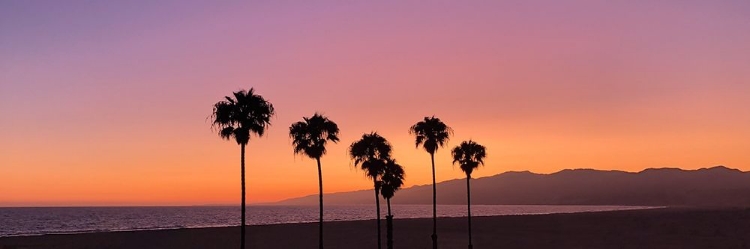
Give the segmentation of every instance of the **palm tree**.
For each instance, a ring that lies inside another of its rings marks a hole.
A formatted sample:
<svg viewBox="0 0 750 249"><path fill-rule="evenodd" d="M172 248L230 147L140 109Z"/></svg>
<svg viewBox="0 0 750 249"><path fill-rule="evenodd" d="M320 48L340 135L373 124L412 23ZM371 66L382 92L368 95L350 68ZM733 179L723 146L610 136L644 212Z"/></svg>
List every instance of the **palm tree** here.
<svg viewBox="0 0 750 249"><path fill-rule="evenodd" d="M327 141L331 141L335 143L339 141L338 135L339 131L337 124L326 117L316 113L311 118L304 117L303 120L295 123L290 126L289 134L293 141L294 150L295 154L303 154L317 161L319 186L319 244L319 248L323 249L323 190L321 164L320 159L322 155L326 154L326 146Z"/></svg>
<svg viewBox="0 0 750 249"><path fill-rule="evenodd" d="M459 163L461 170L465 172L467 176L466 180L467 188L468 222L469 245L468 248L473 249L472 241L471 224L471 206L470 181L472 172L480 165L484 165L484 159L486 156L485 147L471 140L463 142L452 150L453 163Z"/></svg>
<svg viewBox="0 0 750 249"><path fill-rule="evenodd" d="M425 117L424 120L420 121L411 127L409 133L416 136L416 148L423 144L423 148L431 155L432 169L433 203L433 233L432 235L433 249L437 249L437 228L436 205L436 193L435 170L434 155L438 148L443 146L449 139L453 132L451 128L449 127L439 119L433 116L431 117Z"/></svg>
<svg viewBox="0 0 750 249"><path fill-rule="evenodd" d="M245 225L246 217L245 174L245 148L249 141L251 134L255 134L259 137L263 136L266 129L270 124L271 117L275 114L273 105L261 96L254 93L254 89L252 87L249 91L241 90L233 93L233 96L225 96L225 100L220 101L214 104L212 117L212 128L218 129L218 132L221 138L228 140L232 138L240 145L241 151L241 226L241 248L245 249Z"/></svg>
<svg viewBox="0 0 750 249"><path fill-rule="evenodd" d="M381 242L381 232L380 211L379 192L381 185L381 177L384 171L386 159L390 158L392 148L386 139L374 132L363 135L361 139L351 144L349 150L349 154L352 160L354 160L355 166L361 166L361 169L365 171L367 177L373 180L374 186L376 204L377 220L377 241L378 249L382 249Z"/></svg>
<svg viewBox="0 0 750 249"><path fill-rule="evenodd" d="M391 212L391 199L394 195L396 191L400 189L403 184L404 176L404 171L402 166L396 163L395 159L387 159L381 179L381 195L386 199L387 205L387 214L386 218L387 224L387 249L393 249L393 237L392 224L393 216Z"/></svg>

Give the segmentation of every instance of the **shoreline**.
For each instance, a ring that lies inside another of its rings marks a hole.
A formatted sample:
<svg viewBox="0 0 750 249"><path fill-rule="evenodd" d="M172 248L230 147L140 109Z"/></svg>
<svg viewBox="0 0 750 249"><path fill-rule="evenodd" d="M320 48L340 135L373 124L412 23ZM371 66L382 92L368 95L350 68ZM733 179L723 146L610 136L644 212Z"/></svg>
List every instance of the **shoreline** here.
<svg viewBox="0 0 750 249"><path fill-rule="evenodd" d="M750 208L660 208L654 209L535 215L512 215L472 217L475 248L711 248L744 248L750 246ZM239 226L224 227L151 230L4 237L0 238L0 249L45 248L123 248L222 248L238 246ZM248 225L248 248L306 248L317 244L317 223L295 223L295 224ZM356 248L375 244L375 220L357 221L332 221L323 223L326 248ZM427 218L394 219L394 230L395 246L399 248L430 248L431 219ZM439 240L442 248L465 248L467 243L466 218L438 218Z"/></svg>
<svg viewBox="0 0 750 249"><path fill-rule="evenodd" d="M189 229L212 228L219 228L240 227L237 225L212 225L190 226L182 226L176 225L169 227L151 227L118 229L97 229L73 231L55 231L36 233L24 233L4 235L0 235L0 238L33 236L56 235L69 235L98 233L130 232L139 231L151 231L172 230ZM617 209L577 211L538 212L488 215L474 215L473 218L503 216L514 216L519 215L523 216L536 215L564 214L583 213L610 212L669 208L664 206L625 206L603 205L583 205L587 207L591 206L602 207L612 207ZM318 221L294 221L287 222L260 224L247 224L246 226L280 225L293 224L304 224L313 223L317 225ZM369 218L364 219L340 219L324 220L324 223L351 221L374 221L375 219ZM431 218L429 217L412 217L400 218L395 214L394 220L405 220ZM466 218L466 214L455 216L438 216L438 218ZM550 206L548 205L500 205L503 206ZM482 206L498 206L496 205L474 205L471 207ZM103 207L106 208L122 208L117 206ZM59 208L57 207L32 207L35 208ZM166 206L169 207L192 207L190 206ZM575 207L582 205L563 205ZM298 205L279 205L282 206L300 206ZM452 205L457 206L465 207L465 205ZM411 204L398 204L408 206ZM384 215L381 220L386 220Z"/></svg>

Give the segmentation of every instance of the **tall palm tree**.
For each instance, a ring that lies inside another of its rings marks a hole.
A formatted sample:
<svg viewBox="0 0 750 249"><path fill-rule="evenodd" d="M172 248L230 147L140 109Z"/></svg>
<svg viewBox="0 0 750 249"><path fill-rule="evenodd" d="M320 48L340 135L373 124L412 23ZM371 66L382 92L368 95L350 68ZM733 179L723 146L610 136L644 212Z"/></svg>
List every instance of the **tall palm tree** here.
<svg viewBox="0 0 750 249"><path fill-rule="evenodd" d="M373 180L376 204L377 222L377 241L378 249L382 249L381 242L381 232L380 211L379 192L381 185L381 177L384 171L386 159L390 158L392 148L386 139L374 132L363 135L361 139L351 144L349 150L349 154L352 160L354 160L355 166L361 166L361 169L365 171L367 177Z"/></svg>
<svg viewBox="0 0 750 249"><path fill-rule="evenodd" d="M245 193L245 149L250 139L251 134L255 134L259 137L263 136L266 129L271 124L270 119L275 113L273 105L261 96L254 93L254 89L252 87L249 91L241 90L233 93L233 96L225 96L225 100L220 101L214 104L212 116L212 127L218 130L220 137L227 140L233 139L240 145L241 151L241 241L240 247L244 249L245 245L246 198Z"/></svg>
<svg viewBox="0 0 750 249"><path fill-rule="evenodd" d="M319 248L323 249L323 189L321 164L320 159L322 155L326 154L326 146L327 141L331 141L335 143L339 141L338 135L339 131L337 124L326 117L316 113L311 117L303 117L304 120L291 124L289 134L293 141L294 150L295 154L303 154L317 161L319 186Z"/></svg>
<svg viewBox="0 0 750 249"><path fill-rule="evenodd" d="M396 162L395 159L386 159L386 163L381 178L381 195L386 199L387 205L387 214L386 218L387 228L387 249L393 249L393 237L392 224L393 216L391 212L391 198L394 196L395 192L399 190L403 184L404 176L404 172L403 167Z"/></svg>
<svg viewBox="0 0 750 249"><path fill-rule="evenodd" d="M472 172L480 165L484 165L484 159L486 155L485 147L471 140L463 142L452 150L453 164L458 163L460 166L461 170L465 172L467 176L466 180L467 188L468 222L469 245L468 248L473 249L472 241L471 222L471 206L470 181Z"/></svg>
<svg viewBox="0 0 750 249"><path fill-rule="evenodd" d="M453 132L451 128L444 123L439 118L433 117L425 117L424 120L420 121L411 127L409 133L416 136L416 148L423 144L423 148L430 154L432 165L433 206L433 233L432 235L433 249L437 249L437 228L436 205L436 193L435 170L434 154L438 149L439 147L443 147Z"/></svg>

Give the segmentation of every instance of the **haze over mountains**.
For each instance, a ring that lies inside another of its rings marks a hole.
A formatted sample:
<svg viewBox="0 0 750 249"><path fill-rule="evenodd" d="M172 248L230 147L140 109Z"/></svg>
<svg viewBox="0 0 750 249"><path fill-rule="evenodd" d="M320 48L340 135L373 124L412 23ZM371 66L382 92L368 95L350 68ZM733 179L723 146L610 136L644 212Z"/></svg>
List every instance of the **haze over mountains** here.
<svg viewBox="0 0 750 249"><path fill-rule="evenodd" d="M625 205L662 206L750 206L750 173L721 166L692 170L685 170L674 168L647 169L639 172L609 171L586 169L563 170L552 174L538 174L527 171L502 173L494 176L472 179L472 204L479 205ZM466 204L466 179L456 179L438 183L438 204ZM420 185L400 190L391 201L395 204L431 204L431 185ZM359 191L325 194L325 204L373 204L372 189ZM282 201L275 204L293 205L318 204L317 194Z"/></svg>

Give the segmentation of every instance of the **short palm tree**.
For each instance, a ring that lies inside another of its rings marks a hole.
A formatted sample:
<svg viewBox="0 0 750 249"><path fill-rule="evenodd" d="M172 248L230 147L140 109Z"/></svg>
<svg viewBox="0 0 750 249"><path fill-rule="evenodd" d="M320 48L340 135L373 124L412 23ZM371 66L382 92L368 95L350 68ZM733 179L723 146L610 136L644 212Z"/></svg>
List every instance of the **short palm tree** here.
<svg viewBox="0 0 750 249"><path fill-rule="evenodd" d="M486 156L486 152L485 147L471 140L463 142L452 150L453 162L454 164L459 163L461 170L465 172L467 176L466 180L467 188L468 222L469 245L468 248L473 249L472 241L471 222L471 202L470 181L472 172L480 165L484 165L484 159Z"/></svg>
<svg viewBox="0 0 750 249"><path fill-rule="evenodd" d="M386 199L387 205L387 214L386 218L387 224L387 249L393 249L393 237L392 224L393 216L391 212L391 198L394 196L395 192L399 190L403 184L404 176L404 172L403 167L396 162L395 159L386 159L385 165L381 179L381 195Z"/></svg>
<svg viewBox="0 0 750 249"><path fill-rule="evenodd" d="M292 139L295 154L303 154L316 160L318 169L319 191L319 248L323 249L323 189L321 163L320 159L326 152L326 146L327 141L331 141L335 143L339 141L338 135L339 131L337 124L326 117L316 113L311 117L304 117L302 121L297 122L291 125L289 134Z"/></svg>
<svg viewBox="0 0 750 249"><path fill-rule="evenodd" d="M259 137L263 136L266 129L270 124L271 117L275 114L273 105L261 96L254 93L254 89L252 87L249 91L241 90L233 93L233 96L226 96L225 99L214 104L212 117L212 127L218 130L220 137L227 140L233 139L240 145L241 151L241 241L240 247L244 249L245 245L246 198L245 193L245 149L250 139L251 134L255 134Z"/></svg>
<svg viewBox="0 0 750 249"><path fill-rule="evenodd" d="M349 150L349 154L352 160L354 160L355 166L361 166L361 169L365 171L367 177L373 180L376 204L377 222L377 241L378 249L382 249L381 242L381 234L380 211L379 192L381 185L381 177L384 171L386 159L390 158L392 148L386 139L374 132L363 135L361 139L351 144Z"/></svg>
<svg viewBox="0 0 750 249"><path fill-rule="evenodd" d="M444 123L439 118L433 117L425 117L424 120L420 121L411 127L409 133L416 136L416 148L423 144L423 148L431 155L432 169L433 203L433 233L432 235L433 249L437 249L437 233L436 200L436 193L435 168L434 155L438 148L444 146L449 139L450 135L452 135L452 129Z"/></svg>

